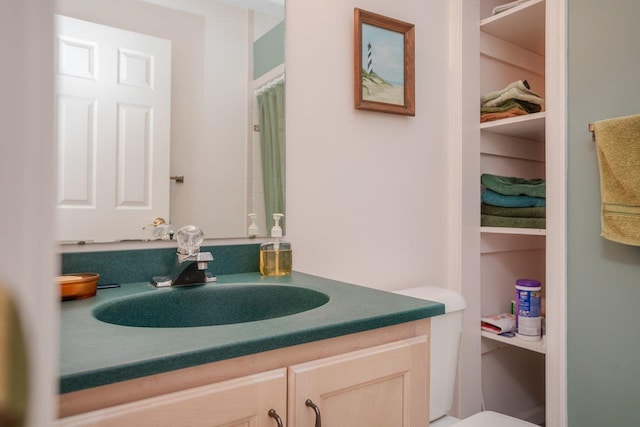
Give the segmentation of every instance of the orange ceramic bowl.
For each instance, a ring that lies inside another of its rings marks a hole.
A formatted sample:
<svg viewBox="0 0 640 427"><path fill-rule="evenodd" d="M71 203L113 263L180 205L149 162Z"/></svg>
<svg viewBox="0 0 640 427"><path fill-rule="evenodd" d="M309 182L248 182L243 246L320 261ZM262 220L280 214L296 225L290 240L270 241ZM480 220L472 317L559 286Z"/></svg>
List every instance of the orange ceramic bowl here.
<svg viewBox="0 0 640 427"><path fill-rule="evenodd" d="M73 274L65 274L57 277L61 292L62 301L88 298L96 295L99 276L97 273L77 273Z"/></svg>

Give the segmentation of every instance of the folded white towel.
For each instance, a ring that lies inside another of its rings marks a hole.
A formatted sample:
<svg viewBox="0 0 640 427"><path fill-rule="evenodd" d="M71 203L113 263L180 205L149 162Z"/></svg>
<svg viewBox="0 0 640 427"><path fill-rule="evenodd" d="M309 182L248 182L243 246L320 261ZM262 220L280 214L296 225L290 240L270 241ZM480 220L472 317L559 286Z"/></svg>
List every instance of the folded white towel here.
<svg viewBox="0 0 640 427"><path fill-rule="evenodd" d="M527 82L522 80L518 80L511 83L503 89L496 91L491 92L481 97L481 103L483 106L487 102L497 98L509 90L513 88L517 88L523 91L528 91L530 88Z"/></svg>
<svg viewBox="0 0 640 427"><path fill-rule="evenodd" d="M523 101L542 106L544 105L544 99L538 95L528 90L523 90L518 87L513 87L500 94L499 96L484 103L483 104L484 107L496 107L501 105L507 101L513 99Z"/></svg>
<svg viewBox="0 0 640 427"><path fill-rule="evenodd" d="M481 107L498 107L502 105L506 102L512 99L528 102L543 107L544 103L544 99L537 94L531 91L529 85L526 80L518 80L511 83L503 89L486 94L481 97Z"/></svg>

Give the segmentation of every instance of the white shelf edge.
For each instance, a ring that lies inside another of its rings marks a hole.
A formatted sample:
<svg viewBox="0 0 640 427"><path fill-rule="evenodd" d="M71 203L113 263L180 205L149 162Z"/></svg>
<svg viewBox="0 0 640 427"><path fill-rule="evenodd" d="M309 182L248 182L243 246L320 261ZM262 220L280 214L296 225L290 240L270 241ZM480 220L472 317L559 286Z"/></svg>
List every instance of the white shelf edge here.
<svg viewBox="0 0 640 427"><path fill-rule="evenodd" d="M512 15L520 13L520 12L536 5L539 3L546 1L544 0L531 0L522 4L495 15L490 16L481 20L480 25L481 28L492 23L492 22L507 19Z"/></svg>
<svg viewBox="0 0 640 427"><path fill-rule="evenodd" d="M487 130L491 128L496 128L508 126L524 122L529 122L543 120L546 116L546 111L539 112L508 118L485 122L480 124L480 130Z"/></svg>
<svg viewBox="0 0 640 427"><path fill-rule="evenodd" d="M543 336L541 340L537 341L525 341L515 337L510 338L501 336L490 332L485 331L481 331L481 336L488 339L521 348L543 354L546 354L546 336Z"/></svg>
<svg viewBox="0 0 640 427"><path fill-rule="evenodd" d="M481 226L480 229L481 233L505 234L514 235L546 235L546 229L522 228L498 227L489 227Z"/></svg>
<svg viewBox="0 0 640 427"><path fill-rule="evenodd" d="M480 128L481 131L537 141L544 141L546 130L546 111L510 118L481 123Z"/></svg>

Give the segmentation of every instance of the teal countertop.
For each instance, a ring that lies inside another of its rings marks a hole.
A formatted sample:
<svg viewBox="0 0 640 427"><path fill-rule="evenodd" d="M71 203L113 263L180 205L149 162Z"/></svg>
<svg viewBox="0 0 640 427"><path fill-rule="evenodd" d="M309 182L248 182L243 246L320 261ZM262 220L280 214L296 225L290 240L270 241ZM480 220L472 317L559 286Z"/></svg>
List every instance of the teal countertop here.
<svg viewBox="0 0 640 427"><path fill-rule="evenodd" d="M443 304L413 298L295 272L290 277L262 277L258 272L218 276L218 281L204 286L214 287L220 284L251 283L293 285L316 290L329 296L330 301L319 307L300 313L272 319L226 325L179 328L151 328L122 326L101 322L93 317L93 309L102 303L144 292L171 292L177 289L157 289L147 283L124 284L119 288L99 290L96 296L85 300L63 302L61 307L60 376L60 393L66 393L183 368L383 327L443 314Z"/></svg>

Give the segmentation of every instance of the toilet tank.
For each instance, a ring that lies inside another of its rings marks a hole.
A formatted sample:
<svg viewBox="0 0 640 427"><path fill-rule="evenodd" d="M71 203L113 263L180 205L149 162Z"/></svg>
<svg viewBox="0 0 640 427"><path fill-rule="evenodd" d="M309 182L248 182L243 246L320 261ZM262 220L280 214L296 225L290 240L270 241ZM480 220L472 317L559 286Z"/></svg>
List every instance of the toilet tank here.
<svg viewBox="0 0 640 427"><path fill-rule="evenodd" d="M430 420L434 420L446 415L453 405L459 352L462 329L463 311L466 307L466 302L460 294L448 289L431 286L422 286L394 291L396 293L412 297L438 302L445 305L445 314L431 317L431 350L430 373Z"/></svg>

